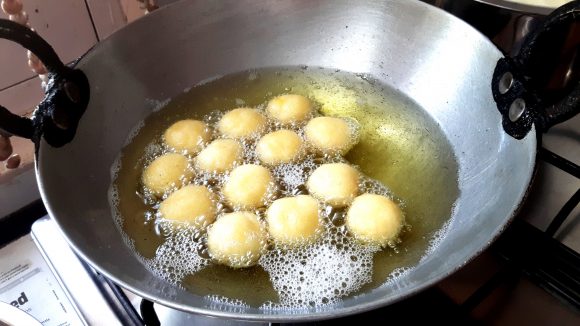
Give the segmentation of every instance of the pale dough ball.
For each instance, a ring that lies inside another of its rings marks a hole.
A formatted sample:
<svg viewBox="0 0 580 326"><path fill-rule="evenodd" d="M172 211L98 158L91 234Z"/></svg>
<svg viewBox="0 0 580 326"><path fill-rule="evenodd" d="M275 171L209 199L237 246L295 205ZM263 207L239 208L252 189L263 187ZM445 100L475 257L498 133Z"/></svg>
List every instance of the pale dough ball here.
<svg viewBox="0 0 580 326"><path fill-rule="evenodd" d="M238 208L243 208L248 209L262 206L266 203L268 195L273 191L273 179L270 171L266 168L259 165L248 164L239 166L233 169L223 188L223 194L229 203Z"/></svg>
<svg viewBox="0 0 580 326"><path fill-rule="evenodd" d="M218 123L218 129L221 134L229 138L239 139L240 138L245 138L260 134L265 129L267 120L265 116L256 109L248 108L238 108L228 112L222 117Z"/></svg>
<svg viewBox="0 0 580 326"><path fill-rule="evenodd" d="M201 151L195 159L196 167L206 172L214 172L221 173L232 169L236 163L241 161L243 152L242 147L238 141L230 139L218 139L209 144L206 148Z"/></svg>
<svg viewBox="0 0 580 326"><path fill-rule="evenodd" d="M309 177L307 183L307 188L312 195L324 202L336 207L340 207L348 205L356 196L358 192L359 174L357 170L348 164L342 163L331 163L329 164L324 164L317 168Z"/></svg>
<svg viewBox="0 0 580 326"><path fill-rule="evenodd" d="M182 222L186 222L197 228L203 228L215 221L216 213L216 199L212 193L204 186L188 185L174 192L163 201L161 203L159 207L159 212L162 218L173 221Z"/></svg>
<svg viewBox="0 0 580 326"><path fill-rule="evenodd" d="M302 122L308 119L311 115L313 108L313 106L310 100L304 96L292 94L288 94L275 97L274 99L270 100L267 106L267 111L270 116L283 124L289 124Z"/></svg>
<svg viewBox="0 0 580 326"><path fill-rule="evenodd" d="M258 142L256 146L256 151L259 159L264 163L270 165L274 165L282 163L288 163L296 160L299 156L302 150L303 142L300 136L296 132L289 130L280 130L268 134L262 137Z"/></svg>
<svg viewBox="0 0 580 326"><path fill-rule="evenodd" d="M205 144L211 140L211 132L207 125L201 121L188 119L179 121L170 126L164 133L163 138L166 144L173 149L180 152L184 152L188 154L197 154L205 145Z"/></svg>
<svg viewBox="0 0 580 326"><path fill-rule="evenodd" d="M383 246L396 239L403 226L403 214L399 206L392 200L384 196L372 194L364 194L355 198L351 206L348 211L346 219L346 225L349 230L355 237L363 242Z"/></svg>
<svg viewBox="0 0 580 326"><path fill-rule="evenodd" d="M305 127L305 137L308 143L315 149L323 153L332 153L345 154L352 148L357 141L356 129L343 119L334 117L318 117L309 121Z"/></svg>
<svg viewBox="0 0 580 326"><path fill-rule="evenodd" d="M257 262L265 248L266 240L266 233L257 216L250 212L245 212L241 211L222 215L208 228L207 239L207 245L209 253L211 257L221 263L231 267L238 268L252 266Z"/></svg>
<svg viewBox="0 0 580 326"><path fill-rule="evenodd" d="M169 153L158 157L145 168L142 175L142 181L145 187L155 195L160 196L167 192L175 187L179 187L188 181L193 177L193 173L189 168L188 158L183 155L175 153Z"/></svg>
<svg viewBox="0 0 580 326"><path fill-rule="evenodd" d="M319 218L318 202L315 198L305 195L300 195L295 197L290 197L279 199L273 202L267 211L266 215L269 233L276 243L288 246L293 246L311 243L316 239L317 232L322 227Z"/></svg>

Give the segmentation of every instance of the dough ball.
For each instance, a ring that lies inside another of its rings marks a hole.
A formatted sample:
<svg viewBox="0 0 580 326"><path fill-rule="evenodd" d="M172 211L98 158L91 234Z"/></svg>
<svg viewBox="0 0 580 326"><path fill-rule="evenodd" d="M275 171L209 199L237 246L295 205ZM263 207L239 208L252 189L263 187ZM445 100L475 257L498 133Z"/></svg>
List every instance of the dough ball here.
<svg viewBox="0 0 580 326"><path fill-rule="evenodd" d="M232 169L236 163L241 161L243 152L242 147L238 141L230 139L218 139L209 144L206 148L201 151L195 159L196 167L203 171L212 173L213 172L221 173Z"/></svg>
<svg viewBox="0 0 580 326"><path fill-rule="evenodd" d="M159 212L162 218L173 221L182 222L186 222L198 228L203 228L215 221L216 213L216 200L213 194L204 186L188 185L174 192L163 201L161 203L159 207Z"/></svg>
<svg viewBox="0 0 580 326"><path fill-rule="evenodd" d="M241 211L225 214L219 217L216 222L208 228L207 239L208 252L212 258L221 263L236 268L246 267L255 265L265 248L266 242L266 233L258 218L254 213Z"/></svg>
<svg viewBox="0 0 580 326"><path fill-rule="evenodd" d="M337 153L342 155L346 153L355 145L358 140L358 134L356 126L350 124L345 119L333 117L318 117L309 121L305 128L305 137L308 143L315 149L323 153Z"/></svg>
<svg viewBox="0 0 580 326"><path fill-rule="evenodd" d="M289 124L302 122L308 119L311 115L313 110L313 106L310 100L304 96L292 94L288 94L275 97L274 99L270 100L267 106L267 111L270 116L283 124Z"/></svg>
<svg viewBox="0 0 580 326"><path fill-rule="evenodd" d="M268 169L259 165L248 164L239 166L233 169L223 188L223 194L228 202L237 208L249 209L263 206L267 201L269 196L273 191L274 185L272 175Z"/></svg>
<svg viewBox="0 0 580 326"><path fill-rule="evenodd" d="M251 136L258 135L265 129L267 120L265 116L258 110L250 108L238 108L228 112L222 117L218 123L218 129L220 133L226 137L235 139L251 137Z"/></svg>
<svg viewBox="0 0 580 326"><path fill-rule="evenodd" d="M176 187L178 188L188 181L193 177L193 173L189 167L188 159L183 155L175 153L169 153L158 157L145 168L142 175L142 181L145 187L153 194L157 196L160 196Z"/></svg>
<svg viewBox="0 0 580 326"><path fill-rule="evenodd" d="M355 198L347 213L346 221L346 225L349 231L358 239L365 243L379 245L383 246L395 240L402 228L403 222L403 214L399 206L392 200L384 196L372 194L364 194Z"/></svg>
<svg viewBox="0 0 580 326"><path fill-rule="evenodd" d="M170 126L164 133L163 138L166 144L174 150L188 154L197 154L205 145L205 144L211 140L211 132L207 125L201 121L188 119L179 121Z"/></svg>
<svg viewBox="0 0 580 326"><path fill-rule="evenodd" d="M269 233L276 243L288 246L293 246L306 244L314 242L318 233L317 231L321 229L321 224L319 218L318 202L315 198L305 195L300 195L295 197L287 197L274 201L268 209L266 215Z"/></svg>
<svg viewBox="0 0 580 326"><path fill-rule="evenodd" d="M256 151L259 159L262 162L269 165L274 165L282 163L288 163L296 160L301 153L303 142L300 136L296 132L289 130L280 130L264 135L258 142L256 146Z"/></svg>
<svg viewBox="0 0 580 326"><path fill-rule="evenodd" d="M348 206L356 196L358 191L359 175L358 171L350 165L343 163L331 163L329 164L324 164L317 168L310 176L307 182L307 187L310 193L315 197L333 206L337 207Z"/></svg>

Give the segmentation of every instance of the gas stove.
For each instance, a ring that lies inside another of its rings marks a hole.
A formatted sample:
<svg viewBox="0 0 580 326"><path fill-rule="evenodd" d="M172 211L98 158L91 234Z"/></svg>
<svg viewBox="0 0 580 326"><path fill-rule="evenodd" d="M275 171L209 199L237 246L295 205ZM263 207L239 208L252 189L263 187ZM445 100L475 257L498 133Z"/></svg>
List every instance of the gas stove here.
<svg viewBox="0 0 580 326"><path fill-rule="evenodd" d="M502 235L492 246L460 270L435 286L398 303L366 313L342 318L340 322L384 322L399 320L422 322L426 315L434 323L503 325L514 324L541 324L580 325L580 204L580 146L580 115L571 120L552 128L539 142L537 171L526 200L518 215ZM54 221L46 214L42 202L38 201L0 220L0 300L18 307L46 325L250 325L266 324L227 320L185 313L153 303L121 288L83 262L66 243ZM34 186L34 176L32 169L18 177L23 185ZM334 324L337 320L310 323L316 325ZM39 194L35 188L28 193Z"/></svg>

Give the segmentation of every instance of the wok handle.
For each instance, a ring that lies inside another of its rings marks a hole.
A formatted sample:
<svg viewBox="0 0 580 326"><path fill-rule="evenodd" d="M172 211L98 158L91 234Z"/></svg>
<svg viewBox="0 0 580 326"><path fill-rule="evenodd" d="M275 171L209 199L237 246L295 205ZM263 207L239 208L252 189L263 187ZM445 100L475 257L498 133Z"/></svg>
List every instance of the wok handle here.
<svg viewBox="0 0 580 326"><path fill-rule="evenodd" d="M26 27L8 20L0 19L0 37L18 43L36 55L44 64L48 72L48 80L44 98L34 111L32 118L21 117L12 113L4 107L0 105L0 135L9 137L13 135L30 139L38 146L41 136L52 146L59 147L69 142L73 139L78 123L88 104L89 98L89 86L87 78L80 70L70 68L63 64L51 46L37 34Z"/></svg>
<svg viewBox="0 0 580 326"><path fill-rule="evenodd" d="M528 35L518 55L512 58L506 57L499 60L495 69L492 81L492 90L498 109L502 115L502 123L505 131L516 139L525 138L534 123L537 130L544 133L551 127L575 116L580 110L580 1L573 1L557 9L548 16L542 25Z"/></svg>

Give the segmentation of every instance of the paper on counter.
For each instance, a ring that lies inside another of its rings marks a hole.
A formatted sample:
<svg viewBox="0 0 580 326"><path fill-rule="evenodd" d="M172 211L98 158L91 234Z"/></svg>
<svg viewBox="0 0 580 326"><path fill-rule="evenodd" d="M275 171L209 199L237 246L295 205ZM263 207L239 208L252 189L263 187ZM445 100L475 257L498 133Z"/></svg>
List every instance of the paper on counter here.
<svg viewBox="0 0 580 326"><path fill-rule="evenodd" d="M29 314L46 326L53 326L84 325L83 321L79 316L39 251L30 236L27 235L0 249L0 300L15 306Z"/></svg>

